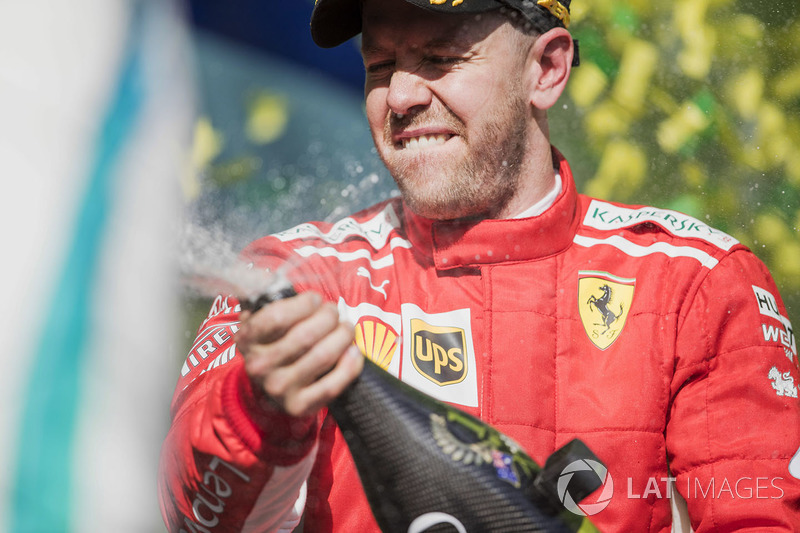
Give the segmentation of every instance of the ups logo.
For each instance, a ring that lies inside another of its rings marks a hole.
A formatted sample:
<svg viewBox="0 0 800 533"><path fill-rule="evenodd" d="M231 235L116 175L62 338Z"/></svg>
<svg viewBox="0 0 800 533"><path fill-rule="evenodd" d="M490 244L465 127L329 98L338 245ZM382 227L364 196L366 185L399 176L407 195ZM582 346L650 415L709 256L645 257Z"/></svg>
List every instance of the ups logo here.
<svg viewBox="0 0 800 533"><path fill-rule="evenodd" d="M458 383L464 380L467 375L466 335L463 329L455 327L446 327L432 326L420 319L411 319L412 363L419 373L436 384L442 386Z"/></svg>

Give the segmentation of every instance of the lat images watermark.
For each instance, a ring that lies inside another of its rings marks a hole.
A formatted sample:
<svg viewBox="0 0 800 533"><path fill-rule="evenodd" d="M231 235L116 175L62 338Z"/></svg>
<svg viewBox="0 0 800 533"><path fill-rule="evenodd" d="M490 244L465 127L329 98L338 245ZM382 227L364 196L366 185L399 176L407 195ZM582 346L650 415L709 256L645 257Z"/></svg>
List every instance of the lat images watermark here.
<svg viewBox="0 0 800 533"><path fill-rule="evenodd" d="M735 479L721 478L702 479L687 477L681 485L685 490L681 494L687 499L721 499L725 498L742 500L757 499L778 499L783 497L784 492L780 484L784 477L755 477L743 476ZM671 498L678 483L677 479L672 477L653 478L649 478L641 491L637 491L633 480L628 477L627 490L627 498L632 499L647 498L654 497L658 499L665 498Z"/></svg>
<svg viewBox="0 0 800 533"><path fill-rule="evenodd" d="M581 459L568 464L560 474L557 484L557 489L560 500L565 508L574 514L582 516L591 516L597 514L608 506L614 493L613 479L603 464L590 459ZM602 489L594 503L576 503L569 489L569 483L573 476L581 473L592 473L598 477L602 484Z"/></svg>
<svg viewBox="0 0 800 533"><path fill-rule="evenodd" d="M614 480L602 463L586 459L572 462L564 468L559 477L557 484L558 495L565 508L574 514L582 516L591 516L597 514L606 508L614 497ZM784 477L755 477L743 476L735 479L723 478L702 479L690 477L680 481L680 496L686 499L736 499L741 500L764 499L781 499L785 494L781 484ZM624 498L630 499L671 499L679 483L676 477L647 478L645 482L628 477ZM570 482L575 475L595 475L603 483L596 495L578 504L570 491ZM624 497L618 491L616 498Z"/></svg>

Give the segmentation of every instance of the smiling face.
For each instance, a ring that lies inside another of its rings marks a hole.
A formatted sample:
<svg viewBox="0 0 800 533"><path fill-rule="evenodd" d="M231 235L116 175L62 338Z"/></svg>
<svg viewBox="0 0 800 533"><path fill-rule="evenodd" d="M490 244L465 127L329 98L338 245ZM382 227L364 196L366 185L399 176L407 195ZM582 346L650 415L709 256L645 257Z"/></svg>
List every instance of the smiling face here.
<svg viewBox="0 0 800 533"><path fill-rule="evenodd" d="M497 11L474 16L433 13L411 5L402 0L368 0L364 2L362 51L366 70L366 112L375 144L381 157L396 181L408 205L418 214L435 219L510 216L526 207L521 176L526 172L532 149L531 132L537 127L523 74L534 38L522 35Z"/></svg>

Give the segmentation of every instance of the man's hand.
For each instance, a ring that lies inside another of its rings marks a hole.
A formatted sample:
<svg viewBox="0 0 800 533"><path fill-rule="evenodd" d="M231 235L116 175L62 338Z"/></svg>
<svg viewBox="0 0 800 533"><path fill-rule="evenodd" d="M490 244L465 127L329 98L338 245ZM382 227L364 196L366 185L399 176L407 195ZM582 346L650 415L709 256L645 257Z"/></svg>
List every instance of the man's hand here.
<svg viewBox="0 0 800 533"><path fill-rule="evenodd" d="M306 292L297 296L273 302L254 313L242 311L240 329L236 336L237 347L245 359L245 369L252 382L291 416L307 416L313 414L340 394L359 374L363 366L363 357L353 344L354 325L340 321L337 307L331 303L323 303L319 293Z"/></svg>

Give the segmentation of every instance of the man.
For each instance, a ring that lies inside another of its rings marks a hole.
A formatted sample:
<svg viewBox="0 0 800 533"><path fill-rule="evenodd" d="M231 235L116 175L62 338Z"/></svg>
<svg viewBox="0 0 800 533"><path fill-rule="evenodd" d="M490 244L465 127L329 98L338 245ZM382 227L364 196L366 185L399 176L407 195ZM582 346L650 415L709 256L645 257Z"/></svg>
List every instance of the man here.
<svg viewBox="0 0 800 533"><path fill-rule="evenodd" d="M335 46L361 31L366 77L366 113L377 150L402 191L402 199L391 200L333 224L308 223L253 243L243 254L257 269L288 272L301 295L269 305L255 313L240 312L234 297L218 297L185 364L173 406L173 426L162 453L161 502L166 521L172 531L290 531L303 516L306 531L376 531L350 455L325 407L357 376L363 363L353 344L406 383L475 414L515 439L539 462L574 436L583 439L606 465L617 486L613 497L593 511L592 521L603 531L664 531L690 525L697 531L755 528L798 531L800 415L796 345L777 290L764 266L733 238L680 213L652 208L628 207L577 195L568 162L549 144L546 110L557 101L567 82L575 52L563 3L507 0L319 0L312 18L312 33L320 46Z"/></svg>

